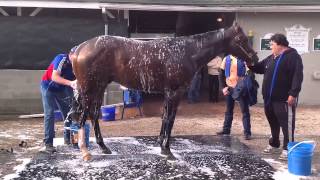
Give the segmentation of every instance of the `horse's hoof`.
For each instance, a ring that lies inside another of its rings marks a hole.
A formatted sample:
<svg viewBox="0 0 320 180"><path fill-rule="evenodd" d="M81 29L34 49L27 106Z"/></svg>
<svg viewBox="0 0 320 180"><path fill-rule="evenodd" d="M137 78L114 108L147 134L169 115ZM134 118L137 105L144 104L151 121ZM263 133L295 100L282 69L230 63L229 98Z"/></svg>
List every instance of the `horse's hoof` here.
<svg viewBox="0 0 320 180"><path fill-rule="evenodd" d="M166 156L166 159L169 160L176 160L177 159L172 153L170 149L161 149L161 154Z"/></svg>
<svg viewBox="0 0 320 180"><path fill-rule="evenodd" d="M167 155L166 159L172 161L178 160L177 159L172 153L168 155Z"/></svg>
<svg viewBox="0 0 320 180"><path fill-rule="evenodd" d="M157 139L157 142L161 145L163 141L163 137L159 136Z"/></svg>
<svg viewBox="0 0 320 180"><path fill-rule="evenodd" d="M111 150L108 148L104 149L102 151L103 154L112 154Z"/></svg>
<svg viewBox="0 0 320 180"><path fill-rule="evenodd" d="M82 154L84 155L82 156L84 161L88 161L91 160L92 156L90 153L84 153L86 154Z"/></svg>
<svg viewBox="0 0 320 180"><path fill-rule="evenodd" d="M167 156L170 154L172 154L170 150L171 149L165 149L161 148L161 154Z"/></svg>

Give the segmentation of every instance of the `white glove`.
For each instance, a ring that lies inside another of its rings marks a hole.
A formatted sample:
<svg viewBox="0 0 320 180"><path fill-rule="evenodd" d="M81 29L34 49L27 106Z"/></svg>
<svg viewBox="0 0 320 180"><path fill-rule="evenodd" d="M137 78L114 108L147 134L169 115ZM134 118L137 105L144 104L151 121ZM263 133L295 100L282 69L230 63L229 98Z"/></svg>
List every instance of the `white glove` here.
<svg viewBox="0 0 320 180"><path fill-rule="evenodd" d="M70 83L70 87L72 87L75 91L77 88L77 80L72 81Z"/></svg>
<svg viewBox="0 0 320 180"><path fill-rule="evenodd" d="M222 89L223 95L225 96L229 94L229 92L228 87L226 87Z"/></svg>

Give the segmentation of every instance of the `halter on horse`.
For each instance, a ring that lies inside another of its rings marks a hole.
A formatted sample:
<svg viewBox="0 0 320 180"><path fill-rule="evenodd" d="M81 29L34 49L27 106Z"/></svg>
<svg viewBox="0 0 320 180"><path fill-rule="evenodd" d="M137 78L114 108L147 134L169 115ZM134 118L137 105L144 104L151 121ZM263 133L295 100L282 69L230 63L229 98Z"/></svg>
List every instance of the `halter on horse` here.
<svg viewBox="0 0 320 180"><path fill-rule="evenodd" d="M119 37L109 36L100 36L89 40L79 45L72 57L73 69L78 82L79 92L79 97L76 101L76 106L78 118L82 127L88 116L91 120L95 131L96 141L102 149L104 153L109 154L112 152L105 146L100 130L98 120L104 92L105 89L110 82L114 81L129 88L143 91L151 93L160 93L164 95L164 102L162 120L162 125L159 140L161 148L161 153L174 158L170 150L169 143L171 133L180 99L181 96L189 84L193 76L202 66L207 64L210 60L220 53L231 54L245 60L247 64L252 64L258 61L258 57L249 44L246 36L239 25L235 24L226 30L215 31L189 36L185 36L174 38L164 38L146 42ZM83 151L83 155L90 155L87 151Z"/></svg>

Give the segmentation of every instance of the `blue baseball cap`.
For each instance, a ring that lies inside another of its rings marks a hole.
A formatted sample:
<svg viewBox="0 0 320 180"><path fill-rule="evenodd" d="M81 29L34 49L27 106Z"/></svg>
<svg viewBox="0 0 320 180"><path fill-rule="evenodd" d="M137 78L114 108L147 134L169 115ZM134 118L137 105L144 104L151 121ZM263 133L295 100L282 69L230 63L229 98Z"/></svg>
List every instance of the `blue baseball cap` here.
<svg viewBox="0 0 320 180"><path fill-rule="evenodd" d="M71 54L75 52L78 47L79 46L75 46L72 48L71 49L69 52L69 54Z"/></svg>

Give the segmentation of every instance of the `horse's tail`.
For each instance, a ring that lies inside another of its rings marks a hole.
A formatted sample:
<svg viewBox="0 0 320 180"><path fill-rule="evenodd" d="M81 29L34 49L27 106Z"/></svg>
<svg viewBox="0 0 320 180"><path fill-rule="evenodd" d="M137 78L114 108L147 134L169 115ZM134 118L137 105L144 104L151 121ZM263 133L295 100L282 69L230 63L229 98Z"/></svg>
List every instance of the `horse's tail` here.
<svg viewBox="0 0 320 180"><path fill-rule="evenodd" d="M69 53L69 58L72 64L72 68L75 75L77 74L74 72L76 68L74 67L76 66L79 52L79 46L76 46L72 48Z"/></svg>
<svg viewBox="0 0 320 180"><path fill-rule="evenodd" d="M81 44L72 48L69 53L69 58L72 64L72 66L73 72L77 80L77 88L78 89L74 90L73 102L72 100L71 115L72 119L79 123L80 123L81 128L84 125L86 118L88 114L88 110L85 109L85 105L83 101L84 99L83 97L84 95L82 91L81 86L79 85L82 80L81 73L81 65L79 62L79 61L78 57L81 50L81 45L83 44Z"/></svg>

